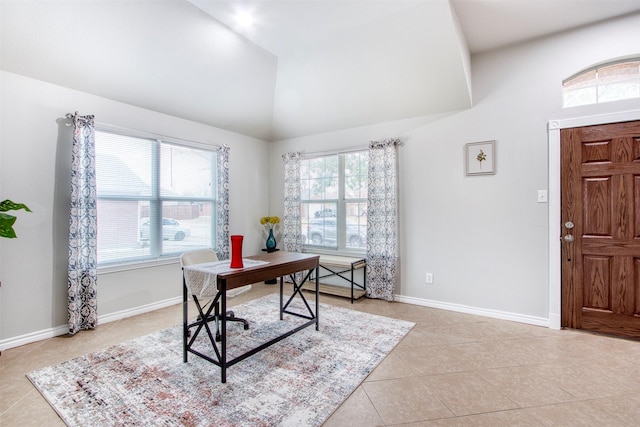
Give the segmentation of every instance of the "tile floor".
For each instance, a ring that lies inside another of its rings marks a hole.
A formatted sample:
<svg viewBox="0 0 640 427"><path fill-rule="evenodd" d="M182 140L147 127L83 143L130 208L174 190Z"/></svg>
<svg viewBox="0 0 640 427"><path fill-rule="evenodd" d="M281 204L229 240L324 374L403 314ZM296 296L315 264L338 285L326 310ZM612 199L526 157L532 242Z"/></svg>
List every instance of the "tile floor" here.
<svg viewBox="0 0 640 427"><path fill-rule="evenodd" d="M640 342L566 330L562 331L399 303L374 300L361 300L352 305L345 299L321 296L322 302L412 321L417 325L324 424L328 427L343 426L590 426L640 426ZM94 331L84 331L73 337L57 337L3 351L0 357L0 426L55 426L63 423L24 375L31 370L61 362L181 322L181 306L177 305L149 313L101 325ZM246 294L231 301L235 304L276 291L278 287L259 284Z"/></svg>

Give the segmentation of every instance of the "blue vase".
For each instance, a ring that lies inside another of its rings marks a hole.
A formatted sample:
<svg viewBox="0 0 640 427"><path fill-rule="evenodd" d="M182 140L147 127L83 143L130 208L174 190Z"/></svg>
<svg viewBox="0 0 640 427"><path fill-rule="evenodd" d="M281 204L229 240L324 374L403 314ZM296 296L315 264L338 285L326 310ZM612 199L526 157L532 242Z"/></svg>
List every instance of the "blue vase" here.
<svg viewBox="0 0 640 427"><path fill-rule="evenodd" d="M277 243L273 234L273 230L271 227L269 230L269 235L266 241L266 246L267 252L271 252L275 251Z"/></svg>

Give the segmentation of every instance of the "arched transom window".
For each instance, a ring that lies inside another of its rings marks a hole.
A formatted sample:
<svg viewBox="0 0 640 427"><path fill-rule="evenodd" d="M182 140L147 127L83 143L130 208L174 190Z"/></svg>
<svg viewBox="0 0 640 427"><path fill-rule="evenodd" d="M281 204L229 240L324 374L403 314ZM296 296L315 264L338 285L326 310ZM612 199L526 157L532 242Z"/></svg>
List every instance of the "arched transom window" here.
<svg viewBox="0 0 640 427"><path fill-rule="evenodd" d="M640 98L640 57L603 64L590 68L571 77L563 82L563 108L635 98Z"/></svg>

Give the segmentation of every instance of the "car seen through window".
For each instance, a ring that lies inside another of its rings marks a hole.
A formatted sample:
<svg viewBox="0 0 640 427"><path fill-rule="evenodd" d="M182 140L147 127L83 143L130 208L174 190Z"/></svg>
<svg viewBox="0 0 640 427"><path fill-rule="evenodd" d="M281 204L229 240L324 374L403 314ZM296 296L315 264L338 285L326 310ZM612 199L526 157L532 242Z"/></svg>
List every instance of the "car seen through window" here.
<svg viewBox="0 0 640 427"><path fill-rule="evenodd" d="M163 218L162 235L163 240L170 240L181 241L190 235L190 229L181 225L177 220L170 218ZM150 236L150 220L147 218L142 221L140 229L140 240L149 240Z"/></svg>
<svg viewBox="0 0 640 427"><path fill-rule="evenodd" d="M312 245L319 246L328 246L332 247L337 245L337 223L335 217L327 217L319 219L312 219L309 223L307 235L307 242ZM356 248L362 248L366 246L366 229L353 225L347 225L346 230L347 236L347 247Z"/></svg>

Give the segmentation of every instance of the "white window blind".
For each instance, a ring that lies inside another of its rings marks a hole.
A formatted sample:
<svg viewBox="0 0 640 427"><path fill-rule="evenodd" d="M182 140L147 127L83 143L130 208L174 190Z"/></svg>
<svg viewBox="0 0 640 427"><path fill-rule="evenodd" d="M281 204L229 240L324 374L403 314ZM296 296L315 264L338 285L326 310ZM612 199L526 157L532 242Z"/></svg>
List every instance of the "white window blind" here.
<svg viewBox="0 0 640 427"><path fill-rule="evenodd" d="M131 136L96 129L96 172L98 231L98 266L138 262L176 256L186 250L215 247L216 167L216 151L183 145L150 137Z"/></svg>

